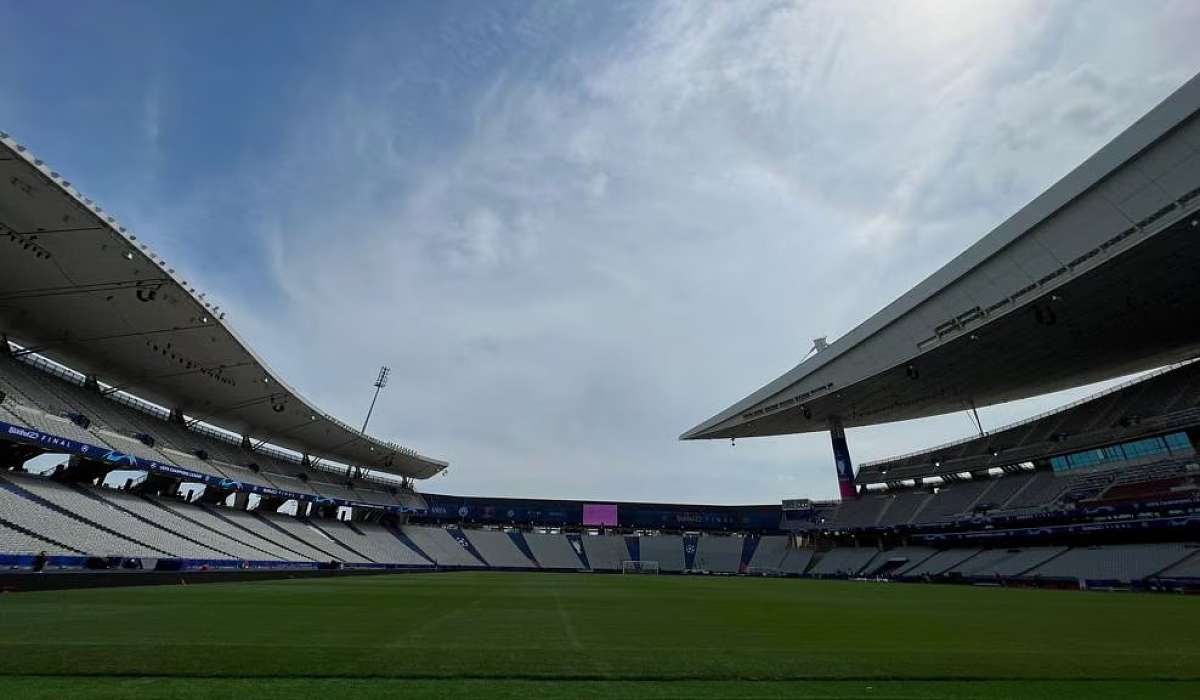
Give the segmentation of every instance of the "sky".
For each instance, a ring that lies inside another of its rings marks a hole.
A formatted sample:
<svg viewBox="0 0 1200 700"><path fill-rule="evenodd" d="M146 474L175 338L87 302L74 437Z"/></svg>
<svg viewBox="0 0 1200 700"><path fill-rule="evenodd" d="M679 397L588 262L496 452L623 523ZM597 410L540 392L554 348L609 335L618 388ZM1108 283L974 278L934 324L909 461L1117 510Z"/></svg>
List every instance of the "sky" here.
<svg viewBox="0 0 1200 700"><path fill-rule="evenodd" d="M272 367L319 407L353 424L363 418L379 365L393 368L370 432L452 462L447 474L418 485L425 491L455 494L721 503L770 503L791 497L833 498L836 486L827 434L681 443L677 436L797 364L819 336L840 337L981 237L1200 71L1200 4L1188 0L1129 2L568 2L76 2L66 6L0 0L6 63L0 74L0 126L64 175L205 291ZM967 436L974 428L965 413L848 431L854 459L876 459ZM1026 417L1097 390L1090 388L980 410L985 429Z"/></svg>

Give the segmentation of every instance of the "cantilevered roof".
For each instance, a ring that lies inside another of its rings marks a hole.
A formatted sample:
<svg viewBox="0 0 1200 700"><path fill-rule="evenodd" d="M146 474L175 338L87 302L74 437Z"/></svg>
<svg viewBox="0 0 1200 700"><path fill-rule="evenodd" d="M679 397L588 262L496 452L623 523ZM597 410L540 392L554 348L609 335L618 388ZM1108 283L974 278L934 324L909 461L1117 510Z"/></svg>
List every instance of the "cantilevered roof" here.
<svg viewBox="0 0 1200 700"><path fill-rule="evenodd" d="M1197 76L1040 196L925 280L840 339L744 399L685 433L681 439L729 438L826 430L835 416L847 426L869 425L939 414L1042 394L1184 360L1200 354L1200 324L1194 323L1200 304L1200 288L1195 271L1200 258L1197 212L1200 201L1200 80Z"/></svg>
<svg viewBox="0 0 1200 700"><path fill-rule="evenodd" d="M286 383L228 326L220 309L206 302L193 281L184 280L165 262L106 212L8 136L0 131L0 329L17 343L120 389L220 427L320 458L414 478L427 478L445 469L447 463L366 434L318 409Z"/></svg>

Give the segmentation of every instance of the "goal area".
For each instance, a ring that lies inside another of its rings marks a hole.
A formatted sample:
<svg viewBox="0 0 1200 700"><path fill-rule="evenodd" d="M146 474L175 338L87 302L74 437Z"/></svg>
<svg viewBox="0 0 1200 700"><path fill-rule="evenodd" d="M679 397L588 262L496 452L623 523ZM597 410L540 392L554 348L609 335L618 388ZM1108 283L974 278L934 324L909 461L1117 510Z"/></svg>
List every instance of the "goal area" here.
<svg viewBox="0 0 1200 700"><path fill-rule="evenodd" d="M651 574L655 575L659 574L659 561L633 560L626 560L622 562L622 574Z"/></svg>

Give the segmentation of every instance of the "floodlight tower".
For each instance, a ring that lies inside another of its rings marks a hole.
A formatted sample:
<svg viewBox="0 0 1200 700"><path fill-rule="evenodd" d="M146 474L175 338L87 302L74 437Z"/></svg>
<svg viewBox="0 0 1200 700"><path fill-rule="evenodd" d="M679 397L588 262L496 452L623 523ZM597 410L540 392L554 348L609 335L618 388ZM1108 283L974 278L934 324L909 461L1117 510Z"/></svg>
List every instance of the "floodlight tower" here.
<svg viewBox="0 0 1200 700"><path fill-rule="evenodd" d="M362 427L361 432L365 434L368 424L381 389L387 385L390 372L390 368L386 366L382 366L380 370L376 381L374 384L375 389L370 406Z"/></svg>

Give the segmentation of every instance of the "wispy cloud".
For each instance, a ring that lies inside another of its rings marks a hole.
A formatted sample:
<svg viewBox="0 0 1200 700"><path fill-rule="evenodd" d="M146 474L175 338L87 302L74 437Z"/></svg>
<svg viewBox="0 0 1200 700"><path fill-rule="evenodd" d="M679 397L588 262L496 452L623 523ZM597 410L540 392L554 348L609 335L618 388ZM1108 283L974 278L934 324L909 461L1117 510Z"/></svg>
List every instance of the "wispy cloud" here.
<svg viewBox="0 0 1200 700"><path fill-rule="evenodd" d="M341 59L300 79L267 138L278 147L186 198L177 211L238 205L237 235L262 240L263 262L255 258L216 288L235 322L294 383L339 416L360 415L377 364L391 364L394 378L373 421L374 430L455 462L451 476L428 488L470 493L753 502L833 493L826 438L819 435L742 441L736 446L676 442L678 433L795 364L816 336L842 334L973 242L1160 100L1200 67L1200 46L1190 38L1198 13L1190 2L1138 6L1022 2L910 3L662 3L575 5L552 3L437 16L415 31L413 18L379 19L345 36ZM969 432L963 415L854 432L852 450L860 460L915 448ZM991 424L1047 406L1037 401L984 411ZM214 233L210 247L245 246L231 234Z"/></svg>

